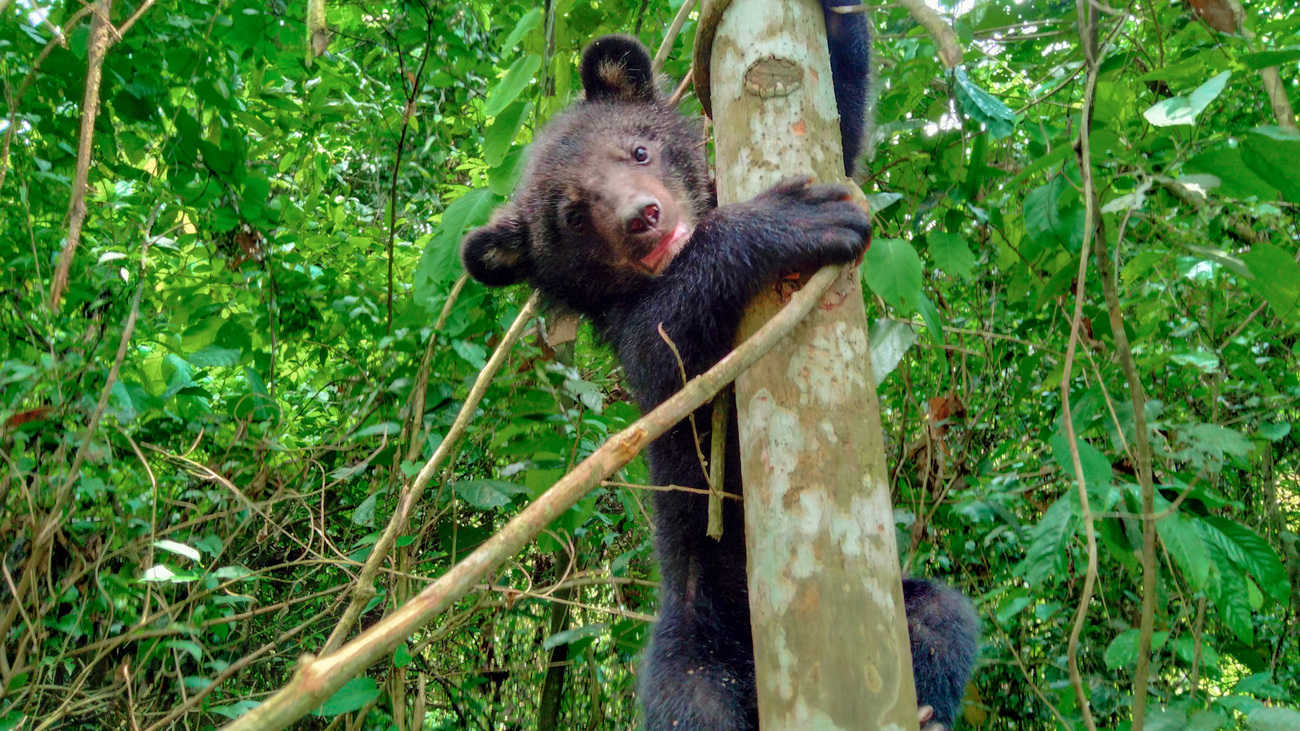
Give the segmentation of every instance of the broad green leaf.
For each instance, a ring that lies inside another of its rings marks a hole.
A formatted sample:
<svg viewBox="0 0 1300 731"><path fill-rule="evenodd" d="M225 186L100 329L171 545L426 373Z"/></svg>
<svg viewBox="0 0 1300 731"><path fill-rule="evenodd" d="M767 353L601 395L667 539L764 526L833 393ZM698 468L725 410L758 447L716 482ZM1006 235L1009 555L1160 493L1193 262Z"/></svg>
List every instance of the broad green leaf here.
<svg viewBox="0 0 1300 731"><path fill-rule="evenodd" d="M1113 472L1111 463L1105 455L1086 441L1077 440L1080 461L1089 498L1091 511L1095 514L1110 510L1118 498L1118 491L1112 486ZM1058 467L1070 482L1074 482L1076 474L1068 441L1063 434L1056 434L1050 440L1053 457ZM1073 506L1078 504L1077 492L1072 490L1070 495Z"/></svg>
<svg viewBox="0 0 1300 731"><path fill-rule="evenodd" d="M1260 672L1249 676L1238 682L1233 690L1238 693L1248 693L1276 700L1287 701L1293 700L1288 692L1276 683L1271 672Z"/></svg>
<svg viewBox="0 0 1300 731"><path fill-rule="evenodd" d="M1236 547L1238 553L1231 555L1235 559L1239 558L1243 566L1264 592L1278 602L1285 602L1290 597L1291 589L1287 574L1280 557L1271 545L1252 530L1227 518L1218 516L1208 516L1201 520L1217 531L1222 538Z"/></svg>
<svg viewBox="0 0 1300 731"><path fill-rule="evenodd" d="M1258 430L1259 434L1266 439L1273 442L1279 441L1286 437L1291 431L1291 423L1283 421L1281 422L1268 422L1261 424Z"/></svg>
<svg viewBox="0 0 1300 731"><path fill-rule="evenodd" d="M1300 306L1300 267L1290 255L1277 247L1264 243L1256 244L1241 256L1254 278L1250 284L1268 302L1277 316L1282 319L1289 319Z"/></svg>
<svg viewBox="0 0 1300 731"><path fill-rule="evenodd" d="M186 583L196 581L200 575L190 571L177 571L162 563L154 565L143 572L140 582L149 583Z"/></svg>
<svg viewBox="0 0 1300 731"><path fill-rule="evenodd" d="M1295 731L1300 728L1300 711L1291 708L1273 707L1265 707L1252 712L1246 719L1247 726L1253 731ZM1295 698L1287 698L1284 691L1282 701L1287 702L1295 702Z"/></svg>
<svg viewBox="0 0 1300 731"><path fill-rule="evenodd" d="M885 238L874 241L866 254L864 266L866 280L869 288L902 314L909 314L914 309L922 283L922 262L913 247L905 240Z"/></svg>
<svg viewBox="0 0 1300 731"><path fill-rule="evenodd" d="M470 191L450 204L444 212L436 234L430 238L422 254L416 270L415 282L417 293L454 279L459 270L459 248L462 237L469 230L487 221L497 199L487 187Z"/></svg>
<svg viewBox="0 0 1300 731"><path fill-rule="evenodd" d="M1190 171L1212 174L1220 180L1221 184L1215 191L1216 195L1240 199L1257 198L1263 200L1273 200L1278 194L1278 190L1250 169L1243 157L1242 148L1234 146L1225 146L1199 154L1187 162L1186 168Z"/></svg>
<svg viewBox="0 0 1300 731"><path fill-rule="evenodd" d="M1283 50L1264 51L1244 54L1238 59L1252 70L1258 70L1273 66L1281 66L1300 60L1300 47Z"/></svg>
<svg viewBox="0 0 1300 731"><path fill-rule="evenodd" d="M215 713L230 719L235 719L241 717L259 705L258 701L245 700L230 704L214 706L210 709Z"/></svg>
<svg viewBox="0 0 1300 731"><path fill-rule="evenodd" d="M531 101L524 102L516 101L508 106L502 113L497 116L485 132L483 149L484 157L490 168L495 168L501 165L515 138L534 106Z"/></svg>
<svg viewBox="0 0 1300 731"><path fill-rule="evenodd" d="M484 109L484 114L489 117L495 117L514 101L528 84L541 65L541 57L536 54L530 54L516 60L497 84L489 93Z"/></svg>
<svg viewBox="0 0 1300 731"><path fill-rule="evenodd" d="M941 232L934 232L927 235L930 254L938 268L948 273L957 275L964 279L971 278L976 262L976 258L972 252L966 239L960 235Z"/></svg>
<svg viewBox="0 0 1300 731"><path fill-rule="evenodd" d="M406 667L414 659L407 647L405 641L396 647L394 651L393 658L394 666L398 668Z"/></svg>
<svg viewBox="0 0 1300 731"><path fill-rule="evenodd" d="M877 193L875 194L868 194L866 197L870 205L870 211L874 214L880 213L905 197L902 193Z"/></svg>
<svg viewBox="0 0 1300 731"><path fill-rule="evenodd" d="M163 643L164 647L180 650L189 654L197 662L201 662L203 658L203 651L202 646L195 642L190 640L177 639L175 640L169 640Z"/></svg>
<svg viewBox="0 0 1300 731"><path fill-rule="evenodd" d="M1064 578L1066 563L1066 551L1069 539L1074 533L1076 526L1076 519L1068 497L1061 497L1050 507L1030 533L1030 543L1021 566L1028 584L1036 586L1049 577Z"/></svg>
<svg viewBox="0 0 1300 731"><path fill-rule="evenodd" d="M507 37L500 50L503 54L512 51L522 38L529 32L539 26L543 18L542 9L538 6L523 15L515 27Z"/></svg>
<svg viewBox="0 0 1300 731"><path fill-rule="evenodd" d="M1197 117L1211 102L1221 94L1232 72L1225 71L1212 78L1200 86L1187 97L1172 97L1156 103L1145 111L1144 115L1151 124L1157 126L1194 125Z"/></svg>
<svg viewBox="0 0 1300 731"><path fill-rule="evenodd" d="M916 298L916 307L926 325L926 330L930 340L938 346L933 352L939 360L941 370L948 371L947 355L943 347L944 337L941 318L937 309L924 291L918 291Z"/></svg>
<svg viewBox="0 0 1300 731"><path fill-rule="evenodd" d="M1300 170L1300 135L1274 127L1255 128L1242 141L1242 156L1246 165L1269 185L1278 189L1286 200L1292 203L1300 203L1300 175L1295 171Z"/></svg>
<svg viewBox="0 0 1300 731"><path fill-rule="evenodd" d="M1186 731L1187 719L1185 710L1174 708L1162 708L1157 706L1149 711L1146 720L1145 731Z"/></svg>
<svg viewBox="0 0 1300 731"><path fill-rule="evenodd" d="M1211 540L1207 545L1217 571L1218 579L1217 586L1209 587L1208 594L1219 613L1220 620L1232 631L1241 642L1247 645L1254 645L1255 635L1245 572L1230 558L1229 553L1219 542Z"/></svg>
<svg viewBox="0 0 1300 731"><path fill-rule="evenodd" d="M999 140L1010 135L1015 125L1015 114L1006 104L970 80L964 68L960 67L954 70L958 98L966 115L976 122L986 126L991 137Z"/></svg>
<svg viewBox="0 0 1300 731"><path fill-rule="evenodd" d="M543 650L548 650L561 645L566 645L585 638L597 637L605 633L609 627L606 623L594 623L556 633L549 636L543 641Z"/></svg>
<svg viewBox="0 0 1300 731"><path fill-rule="evenodd" d="M379 696L380 692L375 681L368 677L358 677L350 680L341 687L333 696L314 711L313 715L324 717L333 717L358 710L364 707Z"/></svg>
<svg viewBox="0 0 1300 731"><path fill-rule="evenodd" d="M503 507L511 502L514 496L528 493L528 488L506 481L485 479L477 480L459 481L452 483L452 487L459 496L475 508L482 510L488 510Z"/></svg>
<svg viewBox="0 0 1300 731"><path fill-rule="evenodd" d="M1201 534L1192 518L1182 513L1175 513L1156 522L1157 533L1175 563L1198 590L1208 588L1211 565L1210 553L1207 549ZM1157 500L1156 512L1162 511L1163 500Z"/></svg>
<svg viewBox="0 0 1300 731"><path fill-rule="evenodd" d="M374 522L374 518L379 492L374 492L367 497L352 511L352 524L362 526L373 526Z"/></svg>
<svg viewBox="0 0 1300 731"><path fill-rule="evenodd" d="M513 191L526 168L529 157L530 146L514 146L505 156L499 166L491 168L488 172L489 188L495 194L504 197L509 196Z"/></svg>
<svg viewBox="0 0 1300 731"><path fill-rule="evenodd" d="M1212 669L1218 667L1219 657L1211 642L1213 638L1206 634L1203 638L1200 649L1200 659L1203 669ZM1179 637L1174 646L1175 654L1178 658L1190 665L1194 662L1196 651L1194 637Z"/></svg>
<svg viewBox="0 0 1300 731"><path fill-rule="evenodd" d="M197 562L202 560L201 554L195 549L182 543L166 539L153 541L152 545L168 552L185 557Z"/></svg>
<svg viewBox="0 0 1300 731"><path fill-rule="evenodd" d="M1140 631L1136 629L1128 629L1118 634L1105 651L1104 658L1107 667L1113 670L1129 666L1136 663L1139 647ZM1156 650L1164 646L1169 634L1167 631L1155 631L1152 635L1152 649Z"/></svg>
<svg viewBox="0 0 1300 731"><path fill-rule="evenodd" d="M1247 438L1238 432L1221 426L1209 424L1196 424L1180 427L1177 431L1177 443L1181 448L1169 456L1186 461L1197 467L1208 466L1217 472L1228 457L1246 458L1254 449L1254 444Z"/></svg>
<svg viewBox="0 0 1300 731"><path fill-rule="evenodd" d="M891 373L895 370L907 351L917 342L916 329L909 323L886 318L874 320L870 328L869 337L872 370L877 387Z"/></svg>

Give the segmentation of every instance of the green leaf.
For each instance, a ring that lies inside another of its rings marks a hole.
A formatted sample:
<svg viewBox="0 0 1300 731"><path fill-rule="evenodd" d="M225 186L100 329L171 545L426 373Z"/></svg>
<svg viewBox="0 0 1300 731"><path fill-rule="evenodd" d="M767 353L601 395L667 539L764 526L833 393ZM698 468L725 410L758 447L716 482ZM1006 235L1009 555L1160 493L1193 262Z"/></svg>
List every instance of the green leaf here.
<svg viewBox="0 0 1300 731"><path fill-rule="evenodd" d="M193 641L189 640L175 639L177 640L169 640L163 643L163 646L172 649L177 649L190 654L196 662L201 662L203 658L203 653L202 646Z"/></svg>
<svg viewBox="0 0 1300 731"><path fill-rule="evenodd" d="M1228 552L1232 558L1239 561L1265 593L1278 602L1286 602L1290 597L1291 589L1286 570L1280 557L1271 545L1252 530L1229 519L1219 516L1208 516L1201 520L1218 533L1214 538L1230 543L1237 550Z"/></svg>
<svg viewBox="0 0 1300 731"><path fill-rule="evenodd" d="M1176 513L1157 521L1156 526L1158 535L1176 564L1189 578L1196 589L1206 589L1209 583L1211 560L1201 533L1192 519L1181 513ZM1161 511L1161 506L1157 504L1157 512Z"/></svg>
<svg viewBox="0 0 1300 731"><path fill-rule="evenodd" d="M940 368L944 371L948 370L947 356L944 347L944 337L941 318L937 309L924 291L918 291L916 298L916 307L926 325L926 330L930 340L936 344L934 352L940 362Z"/></svg>
<svg viewBox="0 0 1300 731"><path fill-rule="evenodd" d="M523 16L518 22L515 27L507 37L500 50L502 54L511 52L524 36L539 25L543 17L541 8L535 7Z"/></svg>
<svg viewBox="0 0 1300 731"><path fill-rule="evenodd" d="M891 373L896 369L906 353L917 341L916 329L909 323L887 318L874 320L870 328L869 337L872 370L877 387Z"/></svg>
<svg viewBox="0 0 1300 731"><path fill-rule="evenodd" d="M394 652L394 666L398 668L404 668L412 662L413 658L404 642L398 645Z"/></svg>
<svg viewBox="0 0 1300 731"><path fill-rule="evenodd" d="M1284 701L1292 700L1289 693L1275 682L1271 672L1258 672L1239 681L1233 690L1237 693L1248 693L1258 696Z"/></svg>
<svg viewBox="0 0 1300 731"><path fill-rule="evenodd" d="M1273 66L1280 66L1300 60L1300 49L1292 48L1293 49L1265 51L1244 54L1238 59L1252 70L1258 70Z"/></svg>
<svg viewBox="0 0 1300 731"><path fill-rule="evenodd" d="M466 231L485 222L498 200L487 187L470 191L450 204L444 212L436 233L429 239L416 270L415 281L418 296L422 299L427 299L427 294L418 294L454 278L459 270L459 247L461 239Z"/></svg>
<svg viewBox="0 0 1300 731"><path fill-rule="evenodd" d="M1300 711L1291 708L1265 707L1252 712L1246 719L1247 726L1253 731L1295 731L1300 728ZM1294 702L1294 698L1287 698L1284 691L1282 700Z"/></svg>
<svg viewBox="0 0 1300 731"><path fill-rule="evenodd" d="M526 168L529 157L530 146L525 145L521 147L513 147L505 156L500 166L491 168L488 173L489 188L494 194L504 197L512 193Z"/></svg>
<svg viewBox="0 0 1300 731"><path fill-rule="evenodd" d="M1300 135L1274 127L1255 128L1242 141L1242 159L1251 170L1268 184L1278 189L1286 200L1292 203L1300 203L1300 175L1295 171L1300 170Z"/></svg>
<svg viewBox="0 0 1300 731"><path fill-rule="evenodd" d="M516 60L498 83L489 93L484 110L484 114L489 117L495 117L514 101L528 84L541 65L541 57L536 54L530 54Z"/></svg>
<svg viewBox="0 0 1300 731"><path fill-rule="evenodd" d="M1253 245L1250 250L1241 256L1254 278L1250 285L1268 302L1277 316L1282 319L1287 319L1297 312L1300 301L1300 266L1286 252L1270 244L1261 243Z"/></svg>
<svg viewBox="0 0 1300 731"><path fill-rule="evenodd" d="M1111 463L1105 455L1086 441L1077 440L1080 462L1089 498L1091 512L1098 513L1109 511L1118 498L1118 491L1113 488L1113 471ZM1056 434L1050 440L1054 460L1068 480L1075 481L1076 474L1067 438L1062 434ZM1070 493L1073 505L1078 503L1077 490Z"/></svg>
<svg viewBox="0 0 1300 731"><path fill-rule="evenodd" d="M359 710L367 705L379 696L380 691L375 681L368 677L360 677L349 680L328 700L313 712L313 716L332 717Z"/></svg>
<svg viewBox="0 0 1300 731"><path fill-rule="evenodd" d="M515 138L534 106L531 101L523 102L516 101L499 114L485 132L483 150L484 158L491 169L501 165Z"/></svg>
<svg viewBox="0 0 1300 731"><path fill-rule="evenodd" d="M1036 586L1049 577L1064 578L1068 540L1074 534L1076 527L1076 519L1068 497L1061 497L1044 514L1042 518L1030 533L1030 543L1024 560L1021 565L1027 582Z"/></svg>
<svg viewBox="0 0 1300 731"><path fill-rule="evenodd" d="M902 193L876 193L865 195L870 205L870 211L874 214L880 213L905 197Z"/></svg>
<svg viewBox="0 0 1300 731"><path fill-rule="evenodd" d="M1113 670L1129 666L1136 663L1139 647L1140 631L1136 629L1129 629L1120 633L1111 643L1105 652L1104 659L1108 668ZM1168 638L1169 633L1165 631L1155 631L1152 635L1152 649L1155 650L1163 647Z"/></svg>
<svg viewBox="0 0 1300 731"><path fill-rule="evenodd" d="M497 480L483 479L479 480L458 481L452 484L453 489L463 499L475 508L482 510L488 510L503 507L511 503L513 496L528 493L527 488L510 482Z"/></svg>
<svg viewBox="0 0 1300 731"><path fill-rule="evenodd" d="M1277 198L1278 190L1252 171L1243 158L1243 153L1241 147L1224 147L1202 153L1187 162L1187 170L1211 174L1215 175L1220 181L1220 185L1215 192L1224 197L1241 199L1256 198L1263 200L1271 200Z"/></svg>
<svg viewBox="0 0 1300 731"><path fill-rule="evenodd" d="M543 641L543 650L549 650L557 646L570 644L581 639L600 636L607 630L608 625L604 623L594 623L556 633L549 636Z"/></svg>
<svg viewBox="0 0 1300 731"><path fill-rule="evenodd" d="M1162 100L1153 105L1143 113L1145 117L1153 126L1194 125L1197 117L1224 89L1231 75L1231 71L1225 71L1213 77L1195 90L1187 97L1174 97Z"/></svg>
<svg viewBox="0 0 1300 731"><path fill-rule="evenodd" d="M195 549L182 543L166 539L153 541L152 545L168 552L185 557L197 562L202 560L201 554Z"/></svg>
<svg viewBox="0 0 1300 731"><path fill-rule="evenodd" d="M1216 650L1210 642L1212 638L1207 634L1202 637L1200 652L1201 665L1203 669L1216 669L1220 660ZM1174 646L1175 655L1189 665L1194 662L1196 651L1194 637L1179 637Z"/></svg>
<svg viewBox="0 0 1300 731"><path fill-rule="evenodd" d="M1208 594L1219 613L1221 621L1246 645L1254 645L1255 637L1246 578L1244 573L1232 559L1223 545L1217 541L1211 539L1208 543L1209 552L1213 555L1218 577L1217 586L1209 587Z"/></svg>
<svg viewBox="0 0 1300 731"><path fill-rule="evenodd" d="M960 235L941 232L932 232L927 237L930 254L938 268L948 273L957 275L964 279L970 279L977 261L965 238Z"/></svg>
<svg viewBox="0 0 1300 731"><path fill-rule="evenodd" d="M1291 431L1291 423L1283 421L1281 422L1267 422L1260 425L1258 432L1262 437L1270 441L1275 442L1279 441L1286 437Z"/></svg>
<svg viewBox="0 0 1300 731"><path fill-rule="evenodd" d="M964 113L975 122L986 126L991 137L999 140L1010 135L1015 125L1015 114L1008 106L970 80L964 68L958 67L954 72L957 94Z"/></svg>
<svg viewBox="0 0 1300 731"><path fill-rule="evenodd" d="M872 291L901 313L908 314L913 310L922 286L922 262L913 247L903 239L886 239L874 241L866 253L864 268L867 284Z"/></svg>

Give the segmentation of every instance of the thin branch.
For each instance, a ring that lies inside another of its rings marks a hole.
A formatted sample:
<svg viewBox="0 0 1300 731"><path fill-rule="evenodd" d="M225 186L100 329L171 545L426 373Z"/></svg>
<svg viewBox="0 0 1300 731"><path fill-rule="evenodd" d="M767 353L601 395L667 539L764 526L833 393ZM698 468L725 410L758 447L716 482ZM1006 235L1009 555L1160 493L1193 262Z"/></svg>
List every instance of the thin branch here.
<svg viewBox="0 0 1300 731"><path fill-rule="evenodd" d="M1087 549L1087 566L1082 590L1067 647L1068 671L1085 727L1090 731L1097 731L1078 666L1079 637L1086 620L1097 577L1098 553L1095 527L1070 404L1071 372L1079 339L1085 293L1089 254L1098 214L1091 164L1088 135L1098 76L1098 52L1095 42L1095 28L1090 21L1089 0L1077 0L1077 9L1087 68L1079 140L1077 146L1085 196L1086 221L1077 276L1074 310L1060 387L1062 406L1062 415L1081 507L1081 519L1085 533Z"/></svg>
<svg viewBox="0 0 1300 731"><path fill-rule="evenodd" d="M683 25L696 5L696 0L685 0L665 33L665 37L658 50L652 64L652 73L655 77L662 72L663 66L674 45L676 39ZM688 73L687 78L691 78Z"/></svg>
<svg viewBox="0 0 1300 731"><path fill-rule="evenodd" d="M469 392L458 415L436 451L425 464L409 487L403 491L397 507L359 574L353 589L351 602L323 648L323 653L327 655L340 646L375 592L373 582L396 539L406 526L411 513L441 465L453 451L464 433L489 385L528 323L536 313L539 305L539 296L535 292L527 301L514 322L505 334Z"/></svg>
<svg viewBox="0 0 1300 731"><path fill-rule="evenodd" d="M98 0L94 6L88 45L86 81L83 100L80 139L68 215L68 233L50 284L49 307L53 313L58 310L63 291L66 287L73 258L78 245L87 213L85 198L94 139L95 122L99 108L99 93L104 59L112 42L113 29L109 17L112 0Z"/></svg>

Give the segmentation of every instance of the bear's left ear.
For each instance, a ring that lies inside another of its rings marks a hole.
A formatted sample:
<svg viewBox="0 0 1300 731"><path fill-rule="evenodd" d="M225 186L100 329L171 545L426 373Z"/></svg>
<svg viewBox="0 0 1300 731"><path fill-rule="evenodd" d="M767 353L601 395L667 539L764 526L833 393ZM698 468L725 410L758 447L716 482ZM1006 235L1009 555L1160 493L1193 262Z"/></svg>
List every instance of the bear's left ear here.
<svg viewBox="0 0 1300 731"><path fill-rule="evenodd" d="M596 101L627 101L654 102L658 97L650 56L647 50L636 38L625 35L607 35L592 42L584 52L581 64L581 77L587 100Z"/></svg>
<svg viewBox="0 0 1300 731"><path fill-rule="evenodd" d="M508 205L495 215L490 223L467 234L461 244L461 259L466 270L473 278L490 287L503 287L523 281L530 275L532 268L529 231L526 225L512 205Z"/></svg>

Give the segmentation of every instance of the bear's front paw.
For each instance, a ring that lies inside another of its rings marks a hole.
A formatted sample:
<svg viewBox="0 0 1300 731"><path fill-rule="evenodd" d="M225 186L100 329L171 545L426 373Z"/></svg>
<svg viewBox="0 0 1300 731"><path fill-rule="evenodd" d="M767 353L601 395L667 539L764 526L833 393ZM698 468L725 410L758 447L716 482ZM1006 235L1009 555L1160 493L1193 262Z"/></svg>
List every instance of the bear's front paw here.
<svg viewBox="0 0 1300 731"><path fill-rule="evenodd" d="M785 179L753 201L775 226L789 231L802 255L815 265L842 264L859 260L869 244L871 235L870 216L852 200L848 188L838 184L813 184L809 177Z"/></svg>

